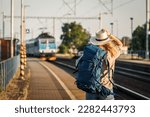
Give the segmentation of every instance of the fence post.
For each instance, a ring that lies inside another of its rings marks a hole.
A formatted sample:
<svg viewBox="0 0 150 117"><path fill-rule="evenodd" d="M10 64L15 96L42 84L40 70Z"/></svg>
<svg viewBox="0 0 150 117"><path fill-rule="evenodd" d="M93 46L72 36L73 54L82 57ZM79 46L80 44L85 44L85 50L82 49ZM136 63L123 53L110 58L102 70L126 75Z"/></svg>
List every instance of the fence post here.
<svg viewBox="0 0 150 117"><path fill-rule="evenodd" d="M1 62L0 63L0 69L1 67L0 72L0 88L3 90L5 90L8 83L9 83L10 79L12 79L15 73L16 73L19 66L19 63L21 62L18 61L19 55L17 56L12 57L14 58L10 58Z"/></svg>

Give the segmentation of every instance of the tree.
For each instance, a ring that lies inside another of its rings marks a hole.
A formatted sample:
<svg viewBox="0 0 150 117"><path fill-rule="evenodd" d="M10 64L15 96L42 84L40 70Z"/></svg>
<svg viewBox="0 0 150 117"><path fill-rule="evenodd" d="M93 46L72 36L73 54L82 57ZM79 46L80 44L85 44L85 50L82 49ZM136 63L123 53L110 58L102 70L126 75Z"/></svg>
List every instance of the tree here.
<svg viewBox="0 0 150 117"><path fill-rule="evenodd" d="M135 29L133 33L132 46L133 50L145 50L146 49L145 44L146 46L146 25L144 24L143 26L139 26ZM150 37L149 35L149 39L150 41ZM150 46L150 42L149 40L149 44ZM150 47L149 45L149 49L150 51Z"/></svg>
<svg viewBox="0 0 150 117"><path fill-rule="evenodd" d="M62 53L67 53L68 51L67 46L63 45L65 44L60 44L62 45L59 47L59 52Z"/></svg>
<svg viewBox="0 0 150 117"><path fill-rule="evenodd" d="M133 50L145 50L145 45L146 35L145 28L140 26L138 26L133 33L132 46Z"/></svg>
<svg viewBox="0 0 150 117"><path fill-rule="evenodd" d="M71 22L73 23L68 24L70 23L65 23L62 28L62 31L63 33L60 38L62 39L62 43L59 48L61 53L65 53L65 52L69 51L70 48L75 47L78 51L79 49L79 51L83 49L83 47L87 44L88 40L88 39L90 36L90 34L86 31L87 30L83 28L82 25L75 23L77 22Z"/></svg>

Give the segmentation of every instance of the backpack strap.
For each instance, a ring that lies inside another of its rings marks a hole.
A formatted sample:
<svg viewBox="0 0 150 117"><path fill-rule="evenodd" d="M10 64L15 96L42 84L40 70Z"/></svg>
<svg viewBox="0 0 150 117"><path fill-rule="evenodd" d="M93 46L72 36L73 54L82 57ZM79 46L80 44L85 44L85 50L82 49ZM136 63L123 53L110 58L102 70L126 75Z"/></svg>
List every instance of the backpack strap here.
<svg viewBox="0 0 150 117"><path fill-rule="evenodd" d="M108 60L106 58L105 61L106 59L106 63L108 70L108 78L109 80L112 84L115 89L117 89L117 88L114 83L110 78L110 64ZM114 70L112 68L112 80L114 77ZM112 92L111 95L118 95L116 93Z"/></svg>
<svg viewBox="0 0 150 117"><path fill-rule="evenodd" d="M110 65L108 59L107 61L107 56L105 56L105 61L108 71L108 77L109 81L113 84L114 87L114 84L112 80L110 78ZM112 78L114 74L113 70L112 69L113 74L112 72Z"/></svg>
<svg viewBox="0 0 150 117"><path fill-rule="evenodd" d="M75 71L72 73L74 74L79 71L78 68L79 63L83 60L82 59L83 55L82 55L76 60L75 67Z"/></svg>

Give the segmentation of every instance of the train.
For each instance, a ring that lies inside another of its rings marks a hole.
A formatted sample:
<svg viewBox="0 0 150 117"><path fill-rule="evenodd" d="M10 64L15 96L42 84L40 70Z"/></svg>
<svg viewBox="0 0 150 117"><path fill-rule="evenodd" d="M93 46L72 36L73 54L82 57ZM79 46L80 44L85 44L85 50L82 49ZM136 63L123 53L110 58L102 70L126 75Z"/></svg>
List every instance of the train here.
<svg viewBox="0 0 150 117"><path fill-rule="evenodd" d="M37 38L31 39L26 42L26 50L27 56L31 56L38 57L43 60L47 60L54 61L56 60L56 51L57 53L56 41L54 37L50 35L48 34L50 33L41 33Z"/></svg>

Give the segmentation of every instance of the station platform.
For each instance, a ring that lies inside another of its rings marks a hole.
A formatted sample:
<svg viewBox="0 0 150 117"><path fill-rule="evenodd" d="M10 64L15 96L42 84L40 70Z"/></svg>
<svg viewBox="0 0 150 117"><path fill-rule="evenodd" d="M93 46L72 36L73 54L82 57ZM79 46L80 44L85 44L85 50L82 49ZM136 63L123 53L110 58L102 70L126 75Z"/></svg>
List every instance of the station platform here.
<svg viewBox="0 0 150 117"><path fill-rule="evenodd" d="M116 60L120 61L129 62L135 63L146 64L150 65L150 60L146 60L142 58L134 57L133 55L133 57L130 55L120 55L120 57Z"/></svg>
<svg viewBox="0 0 150 117"><path fill-rule="evenodd" d="M133 57L133 58L132 60L131 55L120 55L120 57L116 60L121 61L130 62L135 63L146 64L150 65L150 60L141 59L141 58L138 59L137 57ZM72 58L72 56L68 54L57 54L57 57L61 58L70 59Z"/></svg>
<svg viewBox="0 0 150 117"><path fill-rule="evenodd" d="M28 65L30 69L31 73L30 79L29 82L29 87L27 99L30 100L70 100L83 99L84 97L84 92L81 91L77 89L76 85L74 84L75 80L74 78L71 78L72 76L68 74L64 71L61 69L60 69L52 64L45 61L41 61L36 59L28 59ZM59 77L58 79L55 77ZM60 81L57 80L59 79Z"/></svg>
<svg viewBox="0 0 150 117"><path fill-rule="evenodd" d="M75 84L75 80L74 77L67 73L65 70L58 67L49 62L38 60L40 59L33 58L29 58L28 61L28 65L30 69L31 73L30 79L29 82L29 87L27 99L30 100L84 100L85 96L85 92L82 91L77 88ZM134 60L119 58L116 60L121 61L132 62L136 63L140 63L149 65L150 63L149 61L141 60ZM60 58L71 59L71 57L67 56L67 57L63 55L64 56L59 56ZM59 79L61 80L59 81L58 79ZM74 58L73 61L75 60ZM53 70L53 74L52 72ZM59 77L57 78L55 77Z"/></svg>

